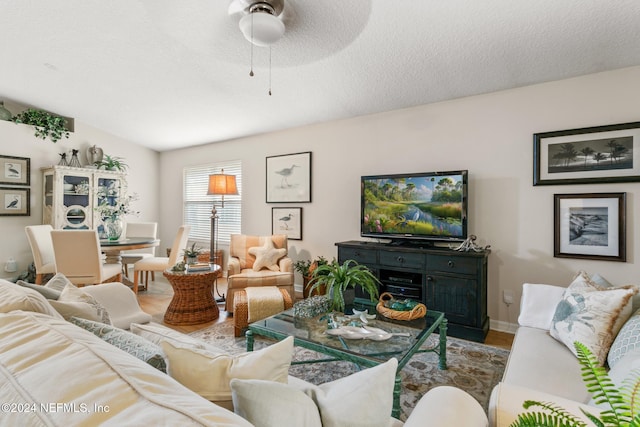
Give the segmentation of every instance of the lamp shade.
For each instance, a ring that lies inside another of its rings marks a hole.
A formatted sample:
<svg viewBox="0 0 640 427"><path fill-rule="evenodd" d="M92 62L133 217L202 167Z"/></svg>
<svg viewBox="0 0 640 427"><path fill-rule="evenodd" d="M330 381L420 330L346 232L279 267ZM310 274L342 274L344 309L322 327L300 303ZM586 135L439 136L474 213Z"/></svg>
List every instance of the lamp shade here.
<svg viewBox="0 0 640 427"><path fill-rule="evenodd" d="M209 175L209 181L207 195L237 195L238 191L236 183L236 179L235 175L227 175L222 173L220 174L213 174Z"/></svg>
<svg viewBox="0 0 640 427"><path fill-rule="evenodd" d="M283 36L285 29L284 23L277 17L267 12L260 11L255 11L242 17L239 23L239 27L245 38L250 42L258 46L268 46L274 44Z"/></svg>

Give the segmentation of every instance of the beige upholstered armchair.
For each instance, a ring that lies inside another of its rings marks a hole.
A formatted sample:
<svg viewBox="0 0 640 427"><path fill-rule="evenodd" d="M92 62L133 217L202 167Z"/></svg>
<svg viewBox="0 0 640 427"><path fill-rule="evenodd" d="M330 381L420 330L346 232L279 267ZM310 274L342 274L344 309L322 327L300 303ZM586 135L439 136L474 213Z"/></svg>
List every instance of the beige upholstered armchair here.
<svg viewBox="0 0 640 427"><path fill-rule="evenodd" d="M262 236L240 235L231 235L229 254L227 282L228 286L225 308L227 312L233 312L234 293L247 287L262 286L275 286L288 291L292 298L294 298L294 279L292 259L287 256L287 235Z"/></svg>

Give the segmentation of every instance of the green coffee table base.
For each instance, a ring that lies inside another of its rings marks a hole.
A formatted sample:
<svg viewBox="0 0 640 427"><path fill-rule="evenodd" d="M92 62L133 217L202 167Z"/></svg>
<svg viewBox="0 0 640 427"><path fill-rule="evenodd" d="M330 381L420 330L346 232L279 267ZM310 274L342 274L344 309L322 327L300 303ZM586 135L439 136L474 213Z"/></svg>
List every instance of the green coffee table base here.
<svg viewBox="0 0 640 427"><path fill-rule="evenodd" d="M398 361L398 365L394 387L392 417L399 418L400 412L401 379L400 372L413 356L418 353L429 352L435 352L439 357L439 369L443 370L447 369L446 357L447 325L447 320L442 314L432 325L416 338L415 342L411 347ZM333 361L346 361L354 363L360 367L373 367L386 361L389 357L376 358L376 354L363 355L355 354L344 349L337 348L294 336L294 345L324 354L331 357L324 359L297 362L293 364L319 363ZM247 351L253 351L254 345L254 336L258 335L278 340L286 339L290 334L267 327L264 321L249 324L246 339ZM434 332L439 327L439 342L435 347L427 349L420 348L429 336ZM377 356L389 356L390 354L381 355Z"/></svg>

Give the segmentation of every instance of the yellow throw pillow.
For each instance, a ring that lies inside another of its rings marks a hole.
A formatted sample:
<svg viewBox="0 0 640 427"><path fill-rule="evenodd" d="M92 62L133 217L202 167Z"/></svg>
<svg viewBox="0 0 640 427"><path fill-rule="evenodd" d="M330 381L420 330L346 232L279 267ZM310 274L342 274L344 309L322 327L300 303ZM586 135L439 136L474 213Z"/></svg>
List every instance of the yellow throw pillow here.
<svg viewBox="0 0 640 427"><path fill-rule="evenodd" d="M167 358L169 375L188 388L205 398L212 401L231 401L231 393L230 382L232 378L247 379L261 379L283 383L287 382L288 374L293 351L293 337L289 337L281 341L259 350L235 355L224 353L216 353L203 349L197 349L190 346L168 341L162 341L161 346Z"/></svg>

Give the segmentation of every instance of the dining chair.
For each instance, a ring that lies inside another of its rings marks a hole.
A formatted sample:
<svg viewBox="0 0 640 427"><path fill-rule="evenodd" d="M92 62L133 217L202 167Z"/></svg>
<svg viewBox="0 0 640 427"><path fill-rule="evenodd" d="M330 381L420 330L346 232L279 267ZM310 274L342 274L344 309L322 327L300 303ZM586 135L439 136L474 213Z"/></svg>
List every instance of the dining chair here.
<svg viewBox="0 0 640 427"><path fill-rule="evenodd" d="M171 267L176 264L187 244L189 234L191 227L190 225L182 225L179 228L172 245L170 253L168 257L148 257L134 263L134 281L133 290L137 295L138 289L140 272L161 272Z"/></svg>
<svg viewBox="0 0 640 427"><path fill-rule="evenodd" d="M142 237L157 238L157 222L126 222L125 237ZM128 267L141 259L155 256L155 247L147 248L125 251L121 252L121 260L123 267L123 271L126 277L128 277ZM155 272L151 271L151 276L152 280L155 280ZM148 283L148 272L146 272L146 279L142 283Z"/></svg>
<svg viewBox="0 0 640 427"><path fill-rule="evenodd" d="M34 264L36 272L35 284L42 284L44 276L48 274L55 274L56 270L53 246L51 236L52 226L47 223L42 225L25 226L25 230L31 249L34 260Z"/></svg>
<svg viewBox="0 0 640 427"><path fill-rule="evenodd" d="M56 271L65 275L75 285L99 284L109 281L122 281L122 263L103 263L102 261L99 237L96 230L51 230L51 236L54 252Z"/></svg>

